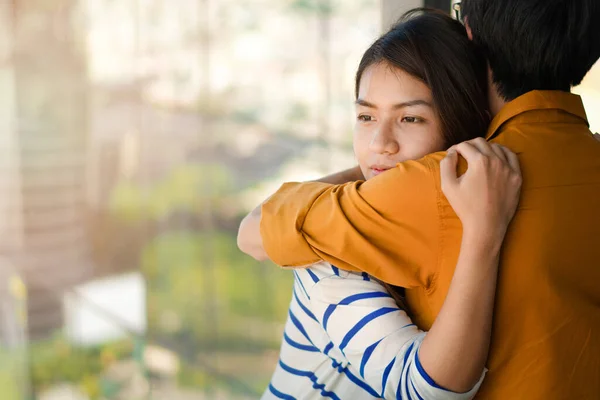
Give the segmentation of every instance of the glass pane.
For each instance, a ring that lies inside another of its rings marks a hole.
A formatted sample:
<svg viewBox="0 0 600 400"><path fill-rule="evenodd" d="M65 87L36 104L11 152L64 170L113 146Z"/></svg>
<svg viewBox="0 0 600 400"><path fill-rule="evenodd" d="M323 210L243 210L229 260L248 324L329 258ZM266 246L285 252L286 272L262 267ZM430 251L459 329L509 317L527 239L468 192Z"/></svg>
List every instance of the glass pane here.
<svg viewBox="0 0 600 400"><path fill-rule="evenodd" d="M242 216L282 181L313 178L352 164L353 79L361 54L378 33L381 18L379 0L342 1L338 0L189 0L173 2L165 0L63 0L58 3L38 0L0 3L0 81L3 105L0 121L0 253L8 262L0 263L3 328L0 345L0 393L11 393L10 399L248 399L260 397L274 369L291 293L291 275L271 265L258 263L236 250L236 230ZM23 290L15 295L8 283L22 281Z"/></svg>
<svg viewBox="0 0 600 400"><path fill-rule="evenodd" d="M379 0L248 0L183 0L175 2L164 0L37 0L0 2L0 133L0 393L10 399L259 399L274 369L291 293L291 274L266 263L258 263L236 250L236 230L242 216L284 181L311 179L352 165L353 79L361 54L378 34L382 18ZM593 131L600 131L599 118L591 112L600 102L600 68L598 64L577 91L583 94Z"/></svg>

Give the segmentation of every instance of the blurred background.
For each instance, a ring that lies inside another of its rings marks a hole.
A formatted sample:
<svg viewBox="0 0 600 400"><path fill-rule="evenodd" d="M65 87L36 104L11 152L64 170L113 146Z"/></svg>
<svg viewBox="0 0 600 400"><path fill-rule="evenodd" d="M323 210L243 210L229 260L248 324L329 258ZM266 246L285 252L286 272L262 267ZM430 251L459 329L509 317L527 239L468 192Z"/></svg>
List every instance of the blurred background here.
<svg viewBox="0 0 600 400"><path fill-rule="evenodd" d="M361 56L371 42L405 10L422 4L450 11L450 1L326 0L8 0L0 2L0 379L0 400L193 399L257 399L264 390L274 368L291 293L292 274L242 255L236 247L236 229L243 216L285 181L310 179L352 166L353 78ZM577 92L583 95L593 129L600 130L600 70L597 65Z"/></svg>

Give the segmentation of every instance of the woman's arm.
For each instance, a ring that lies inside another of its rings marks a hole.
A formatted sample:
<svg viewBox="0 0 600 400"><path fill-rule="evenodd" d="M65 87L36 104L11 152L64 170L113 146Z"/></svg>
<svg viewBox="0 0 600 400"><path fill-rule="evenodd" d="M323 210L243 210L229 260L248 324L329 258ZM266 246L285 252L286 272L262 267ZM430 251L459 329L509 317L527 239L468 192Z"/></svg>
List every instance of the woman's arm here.
<svg viewBox="0 0 600 400"><path fill-rule="evenodd" d="M499 252L502 238L488 238L468 229L464 229L460 253L455 272L444 304L426 337L419 352L419 359L425 371L439 386L458 392L469 391L479 379L484 368L488 353L491 332L493 309L498 269Z"/></svg>
<svg viewBox="0 0 600 400"><path fill-rule="evenodd" d="M449 151L441 166L443 192L463 224L463 235L461 249L454 276L443 306L422 344L418 357L425 370L438 385L454 391L467 391L478 381L484 368L489 349L494 301L500 251L507 228L517 208L521 185L521 175L516 155L501 146L477 139L459 145ZM462 176L457 178L456 169L459 152L468 161L468 171Z"/></svg>
<svg viewBox="0 0 600 400"><path fill-rule="evenodd" d="M309 269L296 269L297 278L307 290L310 298L309 309L324 329L336 349L340 349L352 367L344 371L351 379L362 380L378 395L387 399L405 398L435 400L464 400L472 398L479 388L479 384L474 385L467 393L456 393L436 385L425 371L417 365L418 352L425 334L416 327L404 310L400 308L381 283L365 275L337 269L327 277L322 267L310 268L318 278L318 282L310 274ZM333 356L331 350L328 355Z"/></svg>
<svg viewBox="0 0 600 400"><path fill-rule="evenodd" d="M260 232L261 210L262 202L244 218L241 223L238 232L237 240L238 248L243 252L251 256L259 261L263 261L268 260L268 256L264 249L262 238ZM330 184L340 184L353 181L364 180L363 174L358 166L343 171L326 176L315 181Z"/></svg>

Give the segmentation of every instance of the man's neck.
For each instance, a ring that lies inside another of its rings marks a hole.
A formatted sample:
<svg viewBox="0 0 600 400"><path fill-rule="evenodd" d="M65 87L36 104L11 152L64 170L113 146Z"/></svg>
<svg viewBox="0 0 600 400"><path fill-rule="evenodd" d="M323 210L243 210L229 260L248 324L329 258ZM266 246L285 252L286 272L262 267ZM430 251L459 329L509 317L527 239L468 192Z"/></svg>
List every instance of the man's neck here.
<svg viewBox="0 0 600 400"><path fill-rule="evenodd" d="M504 106L507 103L502 96L499 95L498 90L496 85L493 81L491 70L488 69L488 85L489 89L488 98L489 105L492 118L496 116Z"/></svg>
<svg viewBox="0 0 600 400"><path fill-rule="evenodd" d="M489 93L488 99L490 108L490 111L492 118L496 116L505 105L507 102L500 96L496 90L497 89L491 89Z"/></svg>

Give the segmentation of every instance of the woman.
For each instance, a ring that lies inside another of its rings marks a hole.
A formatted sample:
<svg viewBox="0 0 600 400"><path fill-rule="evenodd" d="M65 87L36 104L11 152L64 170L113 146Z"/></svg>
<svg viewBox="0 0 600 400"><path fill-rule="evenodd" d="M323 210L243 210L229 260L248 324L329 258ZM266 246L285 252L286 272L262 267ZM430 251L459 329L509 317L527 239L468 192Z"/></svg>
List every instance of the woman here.
<svg viewBox="0 0 600 400"><path fill-rule="evenodd" d="M463 224L463 241L452 285L440 314L428 334L418 330L383 285L365 274L346 272L324 262L295 272L294 292L278 365L264 398L302 399L323 398L346 399L396 398L429 399L467 399L475 394L481 382L488 349L499 253L505 232L517 206L521 179L516 156L506 149L480 139L453 147L442 164L442 181L445 194ZM486 105L485 64L472 47L463 28L459 23L440 13L421 10L410 14L373 44L365 53L358 69L356 83L356 108L357 120L354 137L354 150L360 166L352 173L338 174L322 179L331 183L363 178L371 179L400 162L421 157L483 134L489 121ZM456 178L458 152L469 162L469 170L461 178ZM241 225L239 243L243 251L244 224L251 223L246 220ZM458 363L460 368L447 368Z"/></svg>

